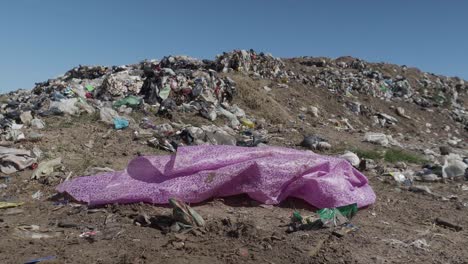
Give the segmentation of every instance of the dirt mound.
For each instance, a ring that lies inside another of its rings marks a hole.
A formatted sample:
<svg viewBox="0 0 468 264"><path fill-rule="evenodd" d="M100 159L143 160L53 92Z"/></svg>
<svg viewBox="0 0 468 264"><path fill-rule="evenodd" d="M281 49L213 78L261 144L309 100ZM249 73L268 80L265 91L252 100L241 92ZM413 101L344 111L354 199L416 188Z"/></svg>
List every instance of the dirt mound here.
<svg viewBox="0 0 468 264"><path fill-rule="evenodd" d="M16 208L0 209L0 259L2 263L22 263L40 257L53 256L51 263L246 263L405 263L409 262L464 263L468 256L466 252L468 185L464 176L444 177L448 162L461 166L468 156L467 84L462 79L425 73L415 68L383 63L371 63L352 57L331 58L311 57L280 59L253 51L232 51L210 61L181 56L167 56L160 61L150 60L121 67L79 66L61 77L37 84L33 91L16 91L2 96L0 110L1 146L28 152L27 159L35 159L35 164L19 169L2 159L0 169L17 171L0 176L0 202L25 202ZM95 208L77 202L66 196L58 196L55 187L63 180L101 172L124 169L129 161L137 156L166 154L180 146L207 144L228 144L253 147L268 145L305 149L299 145L305 135L325 140L329 147L312 149L322 154L339 156L348 151L356 153L360 161L358 167L368 178L377 196L376 204L358 211L351 221L359 229L340 237L333 234L334 228L287 232L294 211L303 216L316 216L316 209L300 200L289 199L277 206L262 205L244 195L210 200L192 206L204 219L207 225L177 233L170 229L174 221L171 208L140 203L125 205L116 204ZM30 179L39 164L61 157L61 163L37 179ZM370 132L380 139L372 143L363 141ZM435 218L443 218L454 226L440 224ZM122 121L128 121L127 127L115 129Z"/></svg>

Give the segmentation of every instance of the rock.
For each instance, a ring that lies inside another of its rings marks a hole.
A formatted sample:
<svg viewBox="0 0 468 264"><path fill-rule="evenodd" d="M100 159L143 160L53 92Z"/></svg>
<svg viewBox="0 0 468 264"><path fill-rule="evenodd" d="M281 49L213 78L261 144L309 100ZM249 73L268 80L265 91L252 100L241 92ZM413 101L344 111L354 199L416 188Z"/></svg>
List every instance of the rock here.
<svg viewBox="0 0 468 264"><path fill-rule="evenodd" d="M245 258L249 257L249 252L247 248L239 248L237 254L240 256Z"/></svg>
<svg viewBox="0 0 468 264"><path fill-rule="evenodd" d="M411 117L405 114L405 109L401 107L397 107L396 110L397 115L398 115L405 118L410 119L411 119Z"/></svg>
<svg viewBox="0 0 468 264"><path fill-rule="evenodd" d="M21 130L17 129L12 129L6 132L5 139L9 141L12 141L17 142L26 139L26 137L24 133Z"/></svg>
<svg viewBox="0 0 468 264"><path fill-rule="evenodd" d="M272 89L270 87L266 86L263 87L263 88L266 92L270 92Z"/></svg>
<svg viewBox="0 0 468 264"><path fill-rule="evenodd" d="M392 124L394 124L398 122L398 119L394 118L394 117L384 113L380 113L377 115L381 118L385 119L387 123Z"/></svg>
<svg viewBox="0 0 468 264"><path fill-rule="evenodd" d="M172 241L172 244L174 248L174 249L179 250L184 248L185 244L184 242L178 242L174 241L173 243Z"/></svg>
<svg viewBox="0 0 468 264"><path fill-rule="evenodd" d="M27 137L28 140L34 142L39 141L45 136L42 134L34 132L30 132Z"/></svg>
<svg viewBox="0 0 468 264"><path fill-rule="evenodd" d="M318 108L314 106L310 106L309 109L309 113L314 117L318 117L319 115L319 110Z"/></svg>
<svg viewBox="0 0 468 264"><path fill-rule="evenodd" d="M433 174L426 174L421 176L422 181L429 182L433 182L438 181L441 179L437 176L439 175Z"/></svg>
<svg viewBox="0 0 468 264"><path fill-rule="evenodd" d="M457 147L458 143L458 141L456 140L450 139L448 140L447 141L448 145L452 146L453 147Z"/></svg>
<svg viewBox="0 0 468 264"><path fill-rule="evenodd" d="M389 144L389 140L387 136L385 134L381 133L379 133L367 132L364 137L364 141L367 142L384 146L386 146Z"/></svg>
<svg viewBox="0 0 468 264"><path fill-rule="evenodd" d="M325 142L323 143L327 143L326 140L317 136L305 136L300 145L301 146L308 149L314 150L318 149L320 143ZM322 144L321 147L327 148L332 146L329 144Z"/></svg>
<svg viewBox="0 0 468 264"><path fill-rule="evenodd" d="M422 193L432 194L432 192L428 186L416 185L414 185L410 187L409 190L413 192L417 192Z"/></svg>
<svg viewBox="0 0 468 264"><path fill-rule="evenodd" d="M23 124L26 125L30 125L32 120L33 120L33 115L32 117L31 111L25 111L27 112L23 112L20 116L20 119Z"/></svg>
<svg viewBox="0 0 468 264"><path fill-rule="evenodd" d="M281 83L277 85L279 88L283 88L286 89L290 87L286 84L283 84Z"/></svg>
<svg viewBox="0 0 468 264"><path fill-rule="evenodd" d="M45 127L45 122L43 120L36 118L35 118L31 120L31 124L30 122L32 128L40 129L44 129Z"/></svg>
<svg viewBox="0 0 468 264"><path fill-rule="evenodd" d="M330 150L332 146L331 145L330 143L322 141L323 142L320 142L318 143L316 148L319 150Z"/></svg>
<svg viewBox="0 0 468 264"><path fill-rule="evenodd" d="M441 155L448 155L452 152L451 151L450 147L446 146L440 146L439 148Z"/></svg>
<svg viewBox="0 0 468 264"><path fill-rule="evenodd" d="M465 176L465 171L467 170L468 166L468 165L464 163L462 158L458 155L454 154L451 154L443 157L445 161L444 164L442 168L442 174L443 178L450 178L461 177Z"/></svg>
<svg viewBox="0 0 468 264"><path fill-rule="evenodd" d="M438 218L435 219L434 223L437 225L448 228L454 229L456 231L460 231L464 228L463 227L457 224L452 223L452 222L447 219L438 217Z"/></svg>

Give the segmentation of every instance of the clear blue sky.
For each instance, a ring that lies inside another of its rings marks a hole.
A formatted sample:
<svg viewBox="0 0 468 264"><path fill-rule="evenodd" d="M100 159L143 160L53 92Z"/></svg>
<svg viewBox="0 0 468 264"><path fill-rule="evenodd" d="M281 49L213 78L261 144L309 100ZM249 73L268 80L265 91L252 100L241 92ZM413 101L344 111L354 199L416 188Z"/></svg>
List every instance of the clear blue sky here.
<svg viewBox="0 0 468 264"><path fill-rule="evenodd" d="M134 63L146 58L160 58L165 55L176 54L185 54L201 58L212 58L223 51L243 48L269 52L278 57L308 56L325 56L334 57L349 55L372 61L383 61L414 66L423 70L468 79L468 1L416 0L355 0L323 0L317 1L281 0L236 0L231 1L213 0L162 1L126 0L6 0L0 2L0 92L21 88L32 88L35 82L43 81L61 74L79 64L116 65Z"/></svg>

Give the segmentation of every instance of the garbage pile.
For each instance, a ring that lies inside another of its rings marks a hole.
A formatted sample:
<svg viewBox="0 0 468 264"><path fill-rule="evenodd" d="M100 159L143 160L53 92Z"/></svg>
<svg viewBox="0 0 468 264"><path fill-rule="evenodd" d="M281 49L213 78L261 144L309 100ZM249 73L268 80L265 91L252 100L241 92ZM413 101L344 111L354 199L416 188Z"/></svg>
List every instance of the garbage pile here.
<svg viewBox="0 0 468 264"><path fill-rule="evenodd" d="M214 126L198 128L185 128L170 129L162 134L153 130L152 144L173 151L177 141L183 138L185 144L235 144L240 140L232 137L242 128L246 129L250 139L239 141L240 146L257 145L265 140L257 140L253 143L252 130L255 126L255 119L247 116L243 110L231 102L236 95L236 85L235 81L219 72L238 71L263 78L279 78L286 83L295 74L285 70L285 65L283 61L270 55L253 51L238 50L217 56L216 61L202 60L186 56L168 56L160 60L146 60L137 64L107 67L101 66L79 66L58 77L37 84L32 91L21 90L8 94L8 101L1 105L0 120L3 140L16 142L30 139L29 135L24 134L23 128L42 129L47 126L41 118L48 116L91 114L98 112L102 122L112 126L116 129L123 129L141 124L143 129L155 130L144 120L134 120L130 115L136 111L143 112L145 116L160 116L171 117L174 112L197 113L212 122L222 116L228 120L228 127L220 128ZM136 133L145 134L144 130Z"/></svg>
<svg viewBox="0 0 468 264"><path fill-rule="evenodd" d="M250 73L254 76L264 78L279 78L287 81L291 77L295 76L294 72L284 70L285 64L281 59L275 58L270 54L260 53L258 54L252 49L248 51L244 50L235 50L228 53L226 52L218 56L216 62L218 71L227 72L231 70L248 73Z"/></svg>
<svg viewBox="0 0 468 264"><path fill-rule="evenodd" d="M399 66L381 63L371 63L358 59L350 57L343 57L335 59L303 57L298 63L310 69L306 71L314 73L307 76L307 83L313 86L327 89L335 93L340 96L344 96L352 98L355 93L367 95L387 100L403 100L414 103L423 108L436 107L440 106L450 108L452 117L455 121L460 122L468 129L468 115L462 100L460 100L460 95L468 92L467 86L464 80L457 77L450 77L440 76L420 71L416 69L409 69L405 66ZM358 112L353 106L352 111Z"/></svg>

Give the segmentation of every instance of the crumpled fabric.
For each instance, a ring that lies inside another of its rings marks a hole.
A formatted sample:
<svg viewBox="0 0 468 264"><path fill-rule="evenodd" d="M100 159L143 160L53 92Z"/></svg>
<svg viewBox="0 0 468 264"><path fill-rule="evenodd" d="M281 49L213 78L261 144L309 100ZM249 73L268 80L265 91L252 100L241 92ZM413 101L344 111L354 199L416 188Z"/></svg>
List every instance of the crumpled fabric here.
<svg viewBox="0 0 468 264"><path fill-rule="evenodd" d="M32 157L31 151L19 149L10 148L2 147L0 145L0 170L2 173L9 174L25 169L29 167L36 162L36 159Z"/></svg>
<svg viewBox="0 0 468 264"><path fill-rule="evenodd" d="M361 207L367 206L375 202L376 197L366 177L345 160L339 158L319 155L312 152L278 147L268 147L248 148L233 146L217 146L206 145L200 146L179 147L176 154L160 156L144 156L133 159L125 171L104 173L86 177L80 177L63 183L57 187L58 192L67 192L77 200L93 205L142 202L158 204L167 204L169 198L176 197L186 202L197 203L215 197L225 197L244 193L253 199L266 204L277 204L289 197L299 198L318 208L331 208L356 203Z"/></svg>

